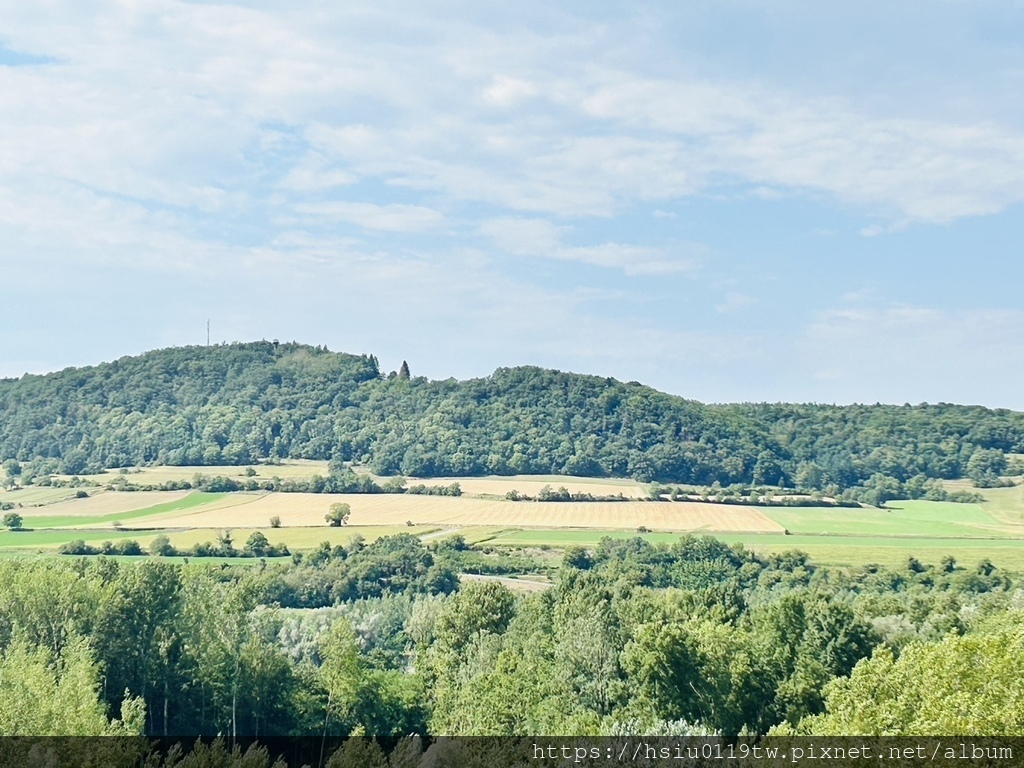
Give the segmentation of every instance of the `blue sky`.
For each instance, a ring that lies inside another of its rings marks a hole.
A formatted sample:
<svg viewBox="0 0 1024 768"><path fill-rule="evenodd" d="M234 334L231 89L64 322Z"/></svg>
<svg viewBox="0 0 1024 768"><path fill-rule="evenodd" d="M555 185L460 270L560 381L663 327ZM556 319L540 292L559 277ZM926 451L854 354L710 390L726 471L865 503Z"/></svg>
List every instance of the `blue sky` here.
<svg viewBox="0 0 1024 768"><path fill-rule="evenodd" d="M702 401L958 402L1024 409L1024 214L1024 2L956 0L843 4L791 1L516 3L500 9L462 2L362 3L6 2L0 22L0 376L95 363L157 347L204 342L207 318L215 341L278 338L376 354L387 371L407 359L414 373L436 378L482 376L503 365L533 364L635 380Z"/></svg>

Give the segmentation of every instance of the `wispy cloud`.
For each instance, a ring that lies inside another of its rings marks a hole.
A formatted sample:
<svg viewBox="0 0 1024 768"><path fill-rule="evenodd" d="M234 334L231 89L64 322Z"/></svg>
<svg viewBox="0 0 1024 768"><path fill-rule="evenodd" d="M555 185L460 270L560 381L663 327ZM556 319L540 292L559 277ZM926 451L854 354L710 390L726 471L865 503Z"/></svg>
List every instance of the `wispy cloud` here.
<svg viewBox="0 0 1024 768"><path fill-rule="evenodd" d="M346 221L367 229L395 232L419 232L436 228L443 220L443 216L438 211L421 206L396 204L382 205L366 203L338 201L315 203L301 203L294 206L296 211L303 214L309 214L322 219Z"/></svg>
<svg viewBox="0 0 1024 768"><path fill-rule="evenodd" d="M572 230L568 227L559 227L546 220L527 218L503 218L485 221L479 231L492 239L498 247L510 253L529 257L554 259L616 269L628 275L653 275L692 272L700 265L698 259L708 251L705 247L692 243L678 244L673 248L653 248L610 242L587 246L570 246L563 243L563 236Z"/></svg>
<svg viewBox="0 0 1024 768"><path fill-rule="evenodd" d="M42 263L71 280L107 269L121 292L152 296L159 317L183 312L163 286L168 274L183 281L182 295L193 295L214 276L245 274L252 282L245 296L216 295L209 304L273 338L275 322L308 339L331 312L340 286L369 314L400 294L395 323L331 339L340 346L400 348L410 327L466 366L571 359L573 343L617 374L637 369L636 340L658 338L646 351L699 350L705 342L740 350L752 360L759 340L792 332L799 303L778 307L750 275L772 274L820 303L843 291L807 265L845 263L865 247L967 218L1009 212L1024 201L1024 118L998 90L986 97L997 106L974 119L970 110L925 110L904 104L878 80L879 99L835 86L827 73L779 79L760 66L732 66L712 41L679 46L654 32L672 13L652 6L632 15L604 6L575 11L530 1L514 10L469 4L338 4L323 7L165 0L154 4L58 1L5 8L0 67L0 264L21 279ZM939 363L942 339L993 382L1013 380L1020 351L1015 315L981 307L969 312L937 302L921 316L886 305L843 306L820 315L800 338L807 357L799 381L830 375L836 390L885 392L878 366L892 371L903 355L934 381L958 382L968 375ZM574 278L564 292L550 291L521 264L554 259ZM25 299L76 326L64 302L40 290ZM648 373L696 387L697 370L680 364ZM821 235L812 243L771 239L788 226ZM282 311L265 317L246 308L251 293ZM959 82L960 94L990 80L976 73ZM613 288L623 293L593 313L591 303ZM586 327L563 344L544 333ZM1007 71L1019 60L1009 45L1000 49ZM11 351L12 359L34 359L35 350ZM732 369L715 382L726 388L735 380ZM740 330L717 334L714 322ZM680 290L695 287L681 308Z"/></svg>

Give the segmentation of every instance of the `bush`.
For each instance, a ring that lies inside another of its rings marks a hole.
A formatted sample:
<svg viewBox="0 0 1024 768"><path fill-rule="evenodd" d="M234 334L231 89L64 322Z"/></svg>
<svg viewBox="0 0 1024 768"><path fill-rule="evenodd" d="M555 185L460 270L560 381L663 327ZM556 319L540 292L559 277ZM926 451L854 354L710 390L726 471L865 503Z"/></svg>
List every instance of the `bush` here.
<svg viewBox="0 0 1024 768"><path fill-rule="evenodd" d="M270 518L269 523L272 528L281 528L281 520L279 516L275 515Z"/></svg>

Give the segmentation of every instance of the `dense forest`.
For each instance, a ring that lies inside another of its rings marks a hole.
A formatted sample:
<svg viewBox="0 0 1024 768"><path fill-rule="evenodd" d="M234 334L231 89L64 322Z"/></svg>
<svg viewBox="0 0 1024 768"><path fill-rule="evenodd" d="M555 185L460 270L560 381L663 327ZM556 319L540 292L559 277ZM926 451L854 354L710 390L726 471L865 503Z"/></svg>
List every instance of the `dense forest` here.
<svg viewBox="0 0 1024 768"><path fill-rule="evenodd" d="M138 734L187 738L202 734L239 738L319 734L341 737L359 733L389 750L409 735L652 734L1014 734L1024 720L1020 661L1024 647L1022 592L988 562L965 568L950 558L933 567L911 560L901 569L866 568L844 571L816 568L798 553L763 556L709 538L683 537L672 546L606 538L594 551L567 550L552 589L519 595L494 580L459 585L463 559L488 557L453 538L425 544L405 534L344 547L323 547L286 565L210 567L151 558L138 564L104 557L0 561L0 734Z"/></svg>
<svg viewBox="0 0 1024 768"><path fill-rule="evenodd" d="M927 493L929 480L970 476L979 485L999 483L999 475L1022 468L1005 454L1024 452L1024 413L956 405L705 405L630 382L529 367L503 368L482 379L433 381L409 375L408 367L384 376L374 356L353 356L295 343L259 342L161 350L92 367L0 381L0 457L27 465L27 475L49 473L80 474L143 464L203 465L246 464L281 458L331 459L364 465L380 475L401 474L414 477L528 473L629 477L641 480L704 485L746 483L797 487L833 495L854 488L866 502Z"/></svg>

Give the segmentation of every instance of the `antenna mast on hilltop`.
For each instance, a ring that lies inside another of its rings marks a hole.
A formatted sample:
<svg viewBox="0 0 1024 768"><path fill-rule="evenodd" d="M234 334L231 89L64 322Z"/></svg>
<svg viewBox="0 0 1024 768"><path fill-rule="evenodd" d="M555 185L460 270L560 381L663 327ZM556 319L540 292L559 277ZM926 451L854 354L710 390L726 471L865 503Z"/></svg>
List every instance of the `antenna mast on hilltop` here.
<svg viewBox="0 0 1024 768"><path fill-rule="evenodd" d="M210 321L208 318L207 325L207 339L206 346L209 347L210 345Z"/></svg>

